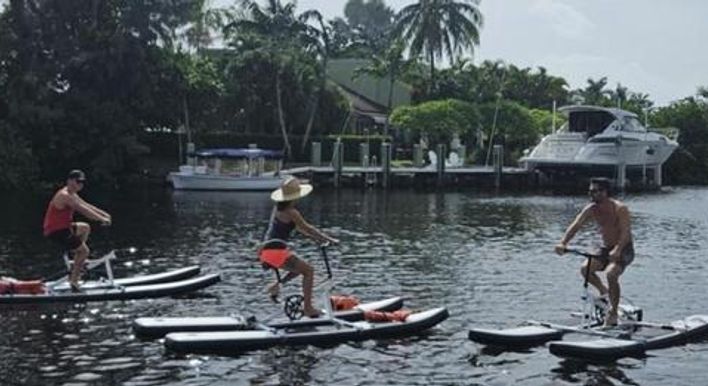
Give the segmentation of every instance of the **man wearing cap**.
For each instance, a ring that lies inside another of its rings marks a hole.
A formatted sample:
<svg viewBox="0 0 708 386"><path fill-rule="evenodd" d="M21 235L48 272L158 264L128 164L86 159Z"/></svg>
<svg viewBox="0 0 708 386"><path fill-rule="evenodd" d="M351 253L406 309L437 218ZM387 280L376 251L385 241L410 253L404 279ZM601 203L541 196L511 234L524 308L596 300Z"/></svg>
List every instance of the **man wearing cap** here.
<svg viewBox="0 0 708 386"><path fill-rule="evenodd" d="M271 194L271 199L276 202L265 237L266 241L259 253L260 260L265 266L275 269L283 268L289 273L280 281L284 283L298 276L303 274L303 311L305 315L312 317L318 316L319 312L312 306L312 293L314 277L314 270L310 264L296 256L294 252L288 249L286 243L295 229L319 243L329 243L338 244L338 240L327 235L306 221L295 206L297 200L309 194L313 189L312 185L300 183L296 177L289 177L282 183L281 187ZM280 286L280 282L275 282L267 288L272 297L277 296Z"/></svg>
<svg viewBox="0 0 708 386"><path fill-rule="evenodd" d="M89 219L100 222L105 225L110 225L112 217L108 213L84 201L77 193L83 188L86 180L85 175L81 170L71 170L67 176L66 185L55 193L49 204L44 218L43 229L43 235L53 241L72 254L74 263L69 278L69 282L74 292L79 290L78 284L82 269L90 251L86 244L91 229L89 224L84 222L72 222L75 210Z"/></svg>

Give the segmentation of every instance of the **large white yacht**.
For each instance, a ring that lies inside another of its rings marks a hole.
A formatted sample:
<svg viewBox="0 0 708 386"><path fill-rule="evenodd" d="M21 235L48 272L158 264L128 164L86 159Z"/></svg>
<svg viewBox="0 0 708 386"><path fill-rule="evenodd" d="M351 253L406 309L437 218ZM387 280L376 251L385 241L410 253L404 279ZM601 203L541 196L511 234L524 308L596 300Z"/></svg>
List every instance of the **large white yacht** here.
<svg viewBox="0 0 708 386"><path fill-rule="evenodd" d="M586 171L608 170L618 167L625 167L628 171L639 169L659 169L678 146L677 142L663 134L648 130L641 123L636 114L616 108L577 105L563 107L558 110L567 116L567 122L556 131L543 137L539 143L519 160L520 164L530 170L548 171L582 169Z"/></svg>

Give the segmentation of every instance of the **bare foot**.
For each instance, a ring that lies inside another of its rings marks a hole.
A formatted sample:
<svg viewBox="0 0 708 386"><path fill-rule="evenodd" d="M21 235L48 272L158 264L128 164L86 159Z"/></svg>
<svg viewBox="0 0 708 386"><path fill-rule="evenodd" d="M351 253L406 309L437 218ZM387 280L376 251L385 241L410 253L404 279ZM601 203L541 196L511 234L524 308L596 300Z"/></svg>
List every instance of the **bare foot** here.
<svg viewBox="0 0 708 386"><path fill-rule="evenodd" d="M266 290L270 297L273 301L276 301L280 291L280 287L279 283L272 283L274 284L269 285Z"/></svg>
<svg viewBox="0 0 708 386"><path fill-rule="evenodd" d="M71 292L75 293L79 293L82 292L80 287L78 283L79 282L69 282L70 286Z"/></svg>
<svg viewBox="0 0 708 386"><path fill-rule="evenodd" d="M303 311L304 315L311 318L316 318L321 316L321 312L313 308L305 308Z"/></svg>
<svg viewBox="0 0 708 386"><path fill-rule="evenodd" d="M609 311L606 315L603 327L612 327L617 326L618 320L618 315L616 311Z"/></svg>

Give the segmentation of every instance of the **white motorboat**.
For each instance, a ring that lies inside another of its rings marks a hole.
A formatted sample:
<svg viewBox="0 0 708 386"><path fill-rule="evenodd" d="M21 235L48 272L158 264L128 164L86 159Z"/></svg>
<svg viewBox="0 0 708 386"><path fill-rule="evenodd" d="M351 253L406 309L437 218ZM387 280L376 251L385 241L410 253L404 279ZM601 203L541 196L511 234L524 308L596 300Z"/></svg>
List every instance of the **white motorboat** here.
<svg viewBox="0 0 708 386"><path fill-rule="evenodd" d="M641 123L636 114L621 109L592 106L566 106L558 110L569 118L557 131L543 137L538 145L519 160L521 165L529 170L551 171L556 170L583 169L588 171L607 170L620 166L630 170L660 168L678 146L676 141L661 133L648 130Z"/></svg>
<svg viewBox="0 0 708 386"><path fill-rule="evenodd" d="M180 166L179 171L170 173L169 179L176 190L231 190L235 191L250 190L273 190L280 186L283 180L280 172L282 165L283 153L279 151L254 148L221 148L199 150L189 155L193 162L187 165Z"/></svg>

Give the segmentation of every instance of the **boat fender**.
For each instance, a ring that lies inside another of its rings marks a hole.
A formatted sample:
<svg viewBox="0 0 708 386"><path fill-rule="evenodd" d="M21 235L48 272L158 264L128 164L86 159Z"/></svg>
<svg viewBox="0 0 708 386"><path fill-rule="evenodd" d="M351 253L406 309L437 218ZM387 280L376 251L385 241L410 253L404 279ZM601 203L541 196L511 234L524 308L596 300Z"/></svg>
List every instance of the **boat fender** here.
<svg viewBox="0 0 708 386"><path fill-rule="evenodd" d="M331 295L330 300L332 307L333 311L341 311L350 310L354 308L360 304L360 300L355 296L339 295Z"/></svg>
<svg viewBox="0 0 708 386"><path fill-rule="evenodd" d="M412 312L411 310L407 310L401 309L403 310L392 311L394 312L376 311L364 311L364 320L375 323L392 322L404 322L407 318Z"/></svg>
<svg viewBox="0 0 708 386"><path fill-rule="evenodd" d="M34 295L46 293L46 288L43 282L38 280L28 281L21 281L13 278L3 277L0 280L0 294L30 294Z"/></svg>

